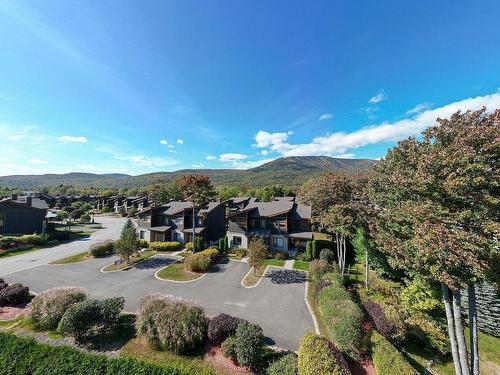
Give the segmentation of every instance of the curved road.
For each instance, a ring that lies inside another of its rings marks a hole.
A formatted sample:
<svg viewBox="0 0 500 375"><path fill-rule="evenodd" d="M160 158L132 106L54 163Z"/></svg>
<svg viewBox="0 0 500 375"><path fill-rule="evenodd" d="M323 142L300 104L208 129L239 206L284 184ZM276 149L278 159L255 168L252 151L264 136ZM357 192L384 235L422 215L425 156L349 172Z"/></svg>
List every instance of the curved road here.
<svg viewBox="0 0 500 375"><path fill-rule="evenodd" d="M97 216L94 222L103 224L104 228L96 231L88 238L77 240L52 247L6 258L0 259L0 276L3 276L43 265L59 259L86 251L92 243L109 239L115 240L119 238L121 230L126 220L127 219L102 216Z"/></svg>

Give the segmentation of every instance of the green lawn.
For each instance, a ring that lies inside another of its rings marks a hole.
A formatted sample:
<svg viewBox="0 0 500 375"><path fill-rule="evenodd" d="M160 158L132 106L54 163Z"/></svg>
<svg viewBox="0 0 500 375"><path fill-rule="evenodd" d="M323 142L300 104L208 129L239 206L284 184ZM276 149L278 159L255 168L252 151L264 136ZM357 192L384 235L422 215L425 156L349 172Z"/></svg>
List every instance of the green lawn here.
<svg viewBox="0 0 500 375"><path fill-rule="evenodd" d="M285 260L271 259L265 259L263 263L266 266L271 266L284 267L285 263Z"/></svg>
<svg viewBox="0 0 500 375"><path fill-rule="evenodd" d="M147 250L142 252L137 256L131 259L129 263L122 263L115 265L114 263L110 264L103 268L103 271L106 272L122 270L133 266L138 263L147 259L157 254L157 252L153 250Z"/></svg>
<svg viewBox="0 0 500 375"><path fill-rule="evenodd" d="M309 271L309 262L299 260L295 260L293 264L293 269L304 271Z"/></svg>
<svg viewBox="0 0 500 375"><path fill-rule="evenodd" d="M190 281L198 278L203 274L194 273L186 270L183 262L177 262L167 266L159 271L156 275L158 277L165 280L182 281Z"/></svg>
<svg viewBox="0 0 500 375"><path fill-rule="evenodd" d="M76 263L83 261L90 258L87 251L81 253L70 256L51 262L50 263L50 264L61 265L67 264Z"/></svg>
<svg viewBox="0 0 500 375"><path fill-rule="evenodd" d="M216 370L208 363L203 358L203 353L199 353L189 356L182 356L166 351L158 351L153 349L143 340L139 338L134 338L127 343L123 348L120 355L122 356L135 358L146 362L162 366L168 365L192 371L193 374L206 375L225 374L229 374L229 372L221 372L220 370Z"/></svg>

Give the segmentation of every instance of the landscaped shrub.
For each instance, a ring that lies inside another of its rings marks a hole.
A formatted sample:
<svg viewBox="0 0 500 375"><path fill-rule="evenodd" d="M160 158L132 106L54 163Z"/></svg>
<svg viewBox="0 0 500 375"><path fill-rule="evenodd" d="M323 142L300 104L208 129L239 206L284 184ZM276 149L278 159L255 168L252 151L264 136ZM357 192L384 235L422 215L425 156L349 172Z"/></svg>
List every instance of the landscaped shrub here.
<svg viewBox="0 0 500 375"><path fill-rule="evenodd" d="M44 245L47 241L49 237L45 234L29 234L31 235L13 236L0 236L0 249L6 249L27 245L37 246Z"/></svg>
<svg viewBox="0 0 500 375"><path fill-rule="evenodd" d="M413 375L417 375L417 373L398 350L385 338L376 332L373 332L371 337L372 351L372 358L375 369L377 375L399 375L404 374Z"/></svg>
<svg viewBox="0 0 500 375"><path fill-rule="evenodd" d="M9 306L16 305L27 302L29 299L29 288L24 286L20 284L12 284L3 288L0 292L0 307L5 306Z"/></svg>
<svg viewBox="0 0 500 375"><path fill-rule="evenodd" d="M324 260L329 263L333 263L335 260L335 256L333 251L329 249L322 249L320 253L319 258L322 260Z"/></svg>
<svg viewBox="0 0 500 375"><path fill-rule="evenodd" d="M290 353L273 362L266 370L267 375L298 375L298 361L297 357L294 353ZM320 374L315 374L318 375Z"/></svg>
<svg viewBox="0 0 500 375"><path fill-rule="evenodd" d="M284 251L278 250L280 251L275 251L271 252L271 257L278 260L287 260L289 257L288 253L285 251Z"/></svg>
<svg viewBox="0 0 500 375"><path fill-rule="evenodd" d="M339 281L336 273L326 274L325 278L329 279L333 284L323 289L319 294L318 303L320 311L335 344L341 351L357 360L362 352L362 333L361 328L363 320L363 315L359 307L351 300L350 295L344 288Z"/></svg>
<svg viewBox="0 0 500 375"><path fill-rule="evenodd" d="M36 328L45 330L56 329L62 317L68 308L77 303L81 302L86 299L86 293L83 288L75 287L61 287L59 288L52 288L36 296L29 305L29 316L32 320Z"/></svg>
<svg viewBox="0 0 500 375"><path fill-rule="evenodd" d="M208 270L212 264L211 257L207 254L195 253L186 257L184 261L187 270L194 272L204 272Z"/></svg>
<svg viewBox="0 0 500 375"><path fill-rule="evenodd" d="M210 267L216 260L219 254L218 250L215 248L210 248L200 252L192 254L185 258L185 263L186 267L189 271L196 272L203 272L207 271Z"/></svg>
<svg viewBox="0 0 500 375"><path fill-rule="evenodd" d="M124 356L109 357L105 355L87 353L67 346L56 346L38 343L34 339L21 337L6 333L0 333L0 370L2 374L25 374L76 375L105 374L136 375L193 375L198 372L191 369L166 363L162 367Z"/></svg>
<svg viewBox="0 0 500 375"><path fill-rule="evenodd" d="M310 261L312 258L312 241L307 241L306 243L305 258L307 258L303 260Z"/></svg>
<svg viewBox="0 0 500 375"><path fill-rule="evenodd" d="M219 344L224 341L228 337L234 335L236 331L241 320L240 318L234 317L224 313L221 313L209 321L208 328L208 338L212 343Z"/></svg>
<svg viewBox="0 0 500 375"><path fill-rule="evenodd" d="M179 242L152 242L149 244L149 248L153 250L160 251L174 251L178 250L182 248L182 244Z"/></svg>
<svg viewBox="0 0 500 375"><path fill-rule="evenodd" d="M440 289L435 285L417 276L402 290L400 296L401 304L405 310L412 314L419 313L429 313L442 307L441 294Z"/></svg>
<svg viewBox="0 0 500 375"><path fill-rule="evenodd" d="M409 319L409 335L411 336L427 347L437 351L443 355L449 355L451 347L445 324L439 324L438 321L430 316L421 314L423 315L412 315Z"/></svg>
<svg viewBox="0 0 500 375"><path fill-rule="evenodd" d="M83 222L87 223L91 222L91 218L89 214L84 214L80 216L80 221Z"/></svg>
<svg viewBox="0 0 500 375"><path fill-rule="evenodd" d="M236 362L237 361L237 357L236 340L234 336L229 336L228 338L224 340L221 346L221 350L224 356L231 359Z"/></svg>
<svg viewBox="0 0 500 375"><path fill-rule="evenodd" d="M193 243L191 242L187 242L185 245L185 249L189 251L192 251L193 249Z"/></svg>
<svg viewBox="0 0 500 375"><path fill-rule="evenodd" d="M347 364L339 351L326 338L319 336L312 332L308 332L301 338L298 355L298 373L301 375L318 375L322 374L337 375L345 375L350 374Z"/></svg>
<svg viewBox="0 0 500 375"><path fill-rule="evenodd" d="M295 258L296 260L305 261L307 262L311 260L310 259L306 254L307 253L304 252L297 254Z"/></svg>
<svg viewBox="0 0 500 375"><path fill-rule="evenodd" d="M139 239L137 242L137 245L139 249L144 249L149 247L149 243L148 241L143 239Z"/></svg>
<svg viewBox="0 0 500 375"><path fill-rule="evenodd" d="M101 257L113 252L114 250L114 242L111 240L106 240L104 241L98 242L91 245L89 249L89 254L95 257Z"/></svg>
<svg viewBox="0 0 500 375"><path fill-rule="evenodd" d="M188 353L204 342L206 335L208 322L202 308L176 297L156 294L145 297L142 301L137 314L136 325L138 335L144 336L153 347L163 350L169 350L179 353Z"/></svg>
<svg viewBox="0 0 500 375"><path fill-rule="evenodd" d="M311 261L309 267L309 275L311 279L317 282L321 279L323 275L327 273L332 271L334 269L324 260L320 260L314 259L316 260Z"/></svg>
<svg viewBox="0 0 500 375"><path fill-rule="evenodd" d="M243 320L238 326L235 334L236 348L236 359L239 364L245 366L255 366L259 361L261 354L264 335L261 327Z"/></svg>
<svg viewBox="0 0 500 375"><path fill-rule="evenodd" d="M0 291L4 289L8 286L8 283L5 282L3 278L0 278Z"/></svg>
<svg viewBox="0 0 500 375"><path fill-rule="evenodd" d="M244 249L242 248L238 248L233 251L236 255L237 257L242 258L246 257L247 253L248 252Z"/></svg>
<svg viewBox="0 0 500 375"><path fill-rule="evenodd" d="M363 302L363 305L371 318L380 334L392 342L402 342L406 336L406 326L398 310L394 306L388 305L384 306L373 301L368 300Z"/></svg>
<svg viewBox="0 0 500 375"><path fill-rule="evenodd" d="M319 249L317 240L312 240L311 245L311 258L314 259L318 259L319 257Z"/></svg>
<svg viewBox="0 0 500 375"><path fill-rule="evenodd" d="M194 251L197 252L202 251L204 246L204 241L203 237L199 236L195 238L194 245Z"/></svg>
<svg viewBox="0 0 500 375"><path fill-rule="evenodd" d="M123 308L125 300L121 297L117 297L103 300L90 299L74 305L67 310L59 323L58 330L63 334L73 337L77 342L85 344L98 344L105 343L117 333L116 329L118 326L120 313Z"/></svg>

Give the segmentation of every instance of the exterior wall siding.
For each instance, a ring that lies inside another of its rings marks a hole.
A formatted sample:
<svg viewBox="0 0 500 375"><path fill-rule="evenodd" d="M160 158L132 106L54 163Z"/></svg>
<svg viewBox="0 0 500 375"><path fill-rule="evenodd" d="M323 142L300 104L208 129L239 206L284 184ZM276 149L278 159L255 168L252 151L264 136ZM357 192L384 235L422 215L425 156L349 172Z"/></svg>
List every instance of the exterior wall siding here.
<svg viewBox="0 0 500 375"><path fill-rule="evenodd" d="M4 226L0 228L0 234L24 234L43 233L44 229L44 221L46 214L46 210L39 210L9 202L0 203L0 216L4 217Z"/></svg>
<svg viewBox="0 0 500 375"><path fill-rule="evenodd" d="M246 235L241 233L231 232L228 231L227 234L229 247L232 248L238 248L247 249L248 247L248 239ZM235 245L234 242L234 237L241 237L241 245Z"/></svg>

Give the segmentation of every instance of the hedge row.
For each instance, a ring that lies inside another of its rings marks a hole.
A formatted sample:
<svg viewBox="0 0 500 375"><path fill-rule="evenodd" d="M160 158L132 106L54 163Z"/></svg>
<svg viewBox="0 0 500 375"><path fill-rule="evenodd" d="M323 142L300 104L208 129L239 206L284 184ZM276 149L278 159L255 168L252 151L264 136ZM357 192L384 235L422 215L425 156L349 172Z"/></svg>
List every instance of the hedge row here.
<svg viewBox="0 0 500 375"><path fill-rule="evenodd" d="M319 336L312 332L308 332L301 338L298 356L298 372L302 375L318 375L322 374L339 375L345 375L350 373L346 362L336 347L329 342L326 338Z"/></svg>
<svg viewBox="0 0 500 375"><path fill-rule="evenodd" d="M103 375L107 374L134 375L195 375L197 371L168 366L157 366L127 357L118 357L112 358L102 355L85 353L73 348L65 346L53 346L37 343L34 339L17 337L7 333L0 333L0 372L4 375L69 375Z"/></svg>
<svg viewBox="0 0 500 375"><path fill-rule="evenodd" d="M334 246L332 241L328 240L318 240L314 239L316 240L308 241L306 243L306 258L311 259L318 259L320 255L321 250L326 249L334 250L333 249Z"/></svg>
<svg viewBox="0 0 500 375"><path fill-rule="evenodd" d="M149 248L158 251L174 251L178 250L182 248L182 244L179 242L152 242L149 244Z"/></svg>
<svg viewBox="0 0 500 375"><path fill-rule="evenodd" d="M20 246L29 245L37 246L45 244L49 237L45 234L29 234L31 235L11 236L0 236L0 249L7 249Z"/></svg>
<svg viewBox="0 0 500 375"><path fill-rule="evenodd" d="M204 272L208 270L211 266L211 265L215 263L219 255L218 249L214 248L209 248L204 250L190 255L185 258L185 265L188 270L194 272Z"/></svg>
<svg viewBox="0 0 500 375"><path fill-rule="evenodd" d="M362 349L362 328L363 314L360 308L351 299L349 292L346 291L342 284L341 277L338 273L333 272L324 275L322 280L328 280L330 284L319 292L318 304L322 316L336 346L344 353L355 359L359 359Z"/></svg>
<svg viewBox="0 0 500 375"><path fill-rule="evenodd" d="M371 335L372 354L372 358L375 369L377 375L400 375L402 374L415 375L419 374L415 370L406 360L400 352L386 339L375 331Z"/></svg>

